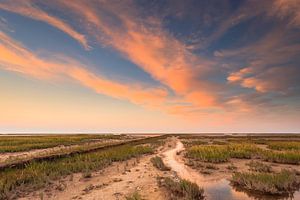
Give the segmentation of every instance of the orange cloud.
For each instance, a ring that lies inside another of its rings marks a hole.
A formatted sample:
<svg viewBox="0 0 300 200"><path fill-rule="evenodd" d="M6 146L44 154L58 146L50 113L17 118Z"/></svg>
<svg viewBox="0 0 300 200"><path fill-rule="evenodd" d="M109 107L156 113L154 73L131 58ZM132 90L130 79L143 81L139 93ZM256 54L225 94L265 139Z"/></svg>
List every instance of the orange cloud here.
<svg viewBox="0 0 300 200"><path fill-rule="evenodd" d="M44 11L40 9L30 0L25 0L21 1L5 1L0 2L0 9L2 9L22 15L33 19L36 20L45 22L51 25L64 32L80 43L87 50L91 48L88 44L86 37L82 34L79 33L70 26L58 18L50 15Z"/></svg>
<svg viewBox="0 0 300 200"><path fill-rule="evenodd" d="M149 74L153 78L158 81L167 86L185 101L200 106L217 106L217 97L213 91L217 88L207 83L210 81L202 80L212 68L213 62L204 59L191 53L186 45L168 33L163 29L160 21L155 18L146 18L141 21L138 16L136 6L130 2L115 4L110 2L106 2L102 4L94 4L90 2L83 4L78 1L74 1L66 3L63 1L58 1L60 6L64 6L74 15L81 19L86 19L80 23L89 33L90 36L96 38L101 45L108 45L112 47Z"/></svg>
<svg viewBox="0 0 300 200"><path fill-rule="evenodd" d="M292 25L300 27L300 5L298 0L277 0L273 2L273 4L272 8L270 12L274 15L279 17L280 18L289 18L290 20L289 24Z"/></svg>
<svg viewBox="0 0 300 200"><path fill-rule="evenodd" d="M0 61L0 66L6 70L14 71L40 79L45 79L50 80L60 78L69 77L87 87L92 89L98 93L120 99L125 99L137 104L156 106L164 102L168 94L163 88L146 88L133 84L127 84L115 82L94 74L86 69L84 65L78 62L66 57L54 60L44 59L38 56L21 45L2 32L0 32L0 50L1 54Z"/></svg>

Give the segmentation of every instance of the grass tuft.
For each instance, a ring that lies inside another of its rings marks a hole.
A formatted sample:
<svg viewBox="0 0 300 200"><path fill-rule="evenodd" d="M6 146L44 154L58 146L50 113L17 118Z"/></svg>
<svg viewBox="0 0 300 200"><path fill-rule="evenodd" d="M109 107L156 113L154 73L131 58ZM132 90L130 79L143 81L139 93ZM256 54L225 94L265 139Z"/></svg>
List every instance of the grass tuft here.
<svg viewBox="0 0 300 200"><path fill-rule="evenodd" d="M163 177L160 181L160 185L164 187L169 191L171 195L171 199L176 199L180 198L190 200L201 200L205 198L204 194L204 190L198 186L198 185L187 180L183 180L181 179L178 181L176 181L168 177L164 178Z"/></svg>
<svg viewBox="0 0 300 200"><path fill-rule="evenodd" d="M168 171L171 169L165 165L162 160L161 157L157 156L154 157L153 156L150 160L156 168L157 168L162 171Z"/></svg>
<svg viewBox="0 0 300 200"><path fill-rule="evenodd" d="M258 161L252 161L246 164L250 167L250 171L261 172L269 173L272 172L272 168L271 166Z"/></svg>

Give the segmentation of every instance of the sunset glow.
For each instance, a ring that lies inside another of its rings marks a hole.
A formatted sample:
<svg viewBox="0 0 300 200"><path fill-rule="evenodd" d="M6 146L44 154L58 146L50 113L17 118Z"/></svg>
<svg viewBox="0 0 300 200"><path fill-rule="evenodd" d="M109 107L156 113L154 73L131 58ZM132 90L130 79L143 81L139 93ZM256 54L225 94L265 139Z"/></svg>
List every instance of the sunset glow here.
<svg viewBox="0 0 300 200"><path fill-rule="evenodd" d="M163 132L251 132L300 132L300 4L298 0L250 1L190 1L90 0L86 1L74 0L70 1L58 0L45 1L35 0L0 0L0 133L23 132Z"/></svg>

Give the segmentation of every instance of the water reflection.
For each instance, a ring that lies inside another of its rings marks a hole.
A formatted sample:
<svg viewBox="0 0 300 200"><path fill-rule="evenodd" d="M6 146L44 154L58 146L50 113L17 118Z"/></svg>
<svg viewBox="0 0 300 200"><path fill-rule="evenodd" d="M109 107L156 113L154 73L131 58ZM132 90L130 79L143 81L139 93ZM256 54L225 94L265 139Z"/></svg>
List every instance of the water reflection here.
<svg viewBox="0 0 300 200"><path fill-rule="evenodd" d="M179 141L178 141L175 148L164 152L164 156L163 161L164 159L165 164L172 168L172 170L176 172L179 177L183 178L196 183L201 187L203 187L205 191L205 195L208 200L276 200L274 199L281 200L285 200L289 199L300 200L300 191L294 193L294 196L290 197L267 196L267 195L256 194L252 192L246 192L239 189L231 187L230 183L227 179L212 180L205 177L193 169L185 165L182 160L179 159L179 156L177 156L177 152L184 150L183 144Z"/></svg>

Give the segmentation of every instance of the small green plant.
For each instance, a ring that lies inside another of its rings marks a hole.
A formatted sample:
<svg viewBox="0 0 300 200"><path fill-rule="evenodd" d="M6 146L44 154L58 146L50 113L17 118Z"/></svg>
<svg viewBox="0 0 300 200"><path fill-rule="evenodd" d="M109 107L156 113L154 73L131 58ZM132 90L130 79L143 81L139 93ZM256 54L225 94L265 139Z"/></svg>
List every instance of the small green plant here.
<svg viewBox="0 0 300 200"><path fill-rule="evenodd" d="M231 182L234 186L237 186L247 190L252 191L260 192L265 194L280 195L289 194L299 189L300 184L299 180L295 174L293 172L285 170L282 170L281 172L277 174L263 173L244 173L238 172L234 173L232 177Z"/></svg>
<svg viewBox="0 0 300 200"><path fill-rule="evenodd" d="M248 163L247 164L250 168L251 171L260 172L264 172L268 173L272 172L272 168L271 166L258 161L251 161Z"/></svg>
<svg viewBox="0 0 300 200"><path fill-rule="evenodd" d="M189 181L180 179L181 180L176 181L168 177L160 179L159 180L159 184L164 187L169 191L171 195L171 199L176 199L180 198L190 200L201 200L205 198L204 195L204 190L201 188L196 184Z"/></svg>
<svg viewBox="0 0 300 200"><path fill-rule="evenodd" d="M165 165L162 160L161 157L157 156L154 157L153 156L150 160L156 168L160 169L162 171L168 171L171 169Z"/></svg>

